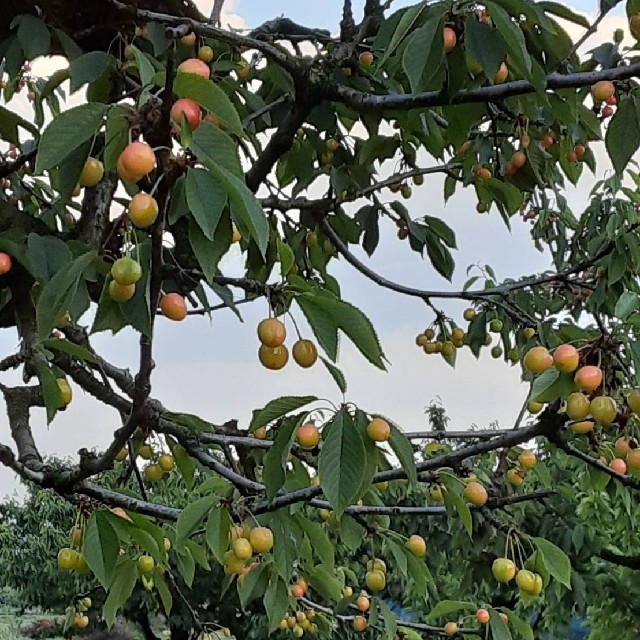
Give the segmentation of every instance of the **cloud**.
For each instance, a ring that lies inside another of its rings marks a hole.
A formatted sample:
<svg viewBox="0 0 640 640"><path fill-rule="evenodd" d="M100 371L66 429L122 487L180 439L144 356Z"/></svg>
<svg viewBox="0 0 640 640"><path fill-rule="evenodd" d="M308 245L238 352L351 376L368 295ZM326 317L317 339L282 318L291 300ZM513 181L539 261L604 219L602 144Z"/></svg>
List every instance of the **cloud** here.
<svg viewBox="0 0 640 640"><path fill-rule="evenodd" d="M234 12L237 5L237 0L225 0L221 17L221 23L225 28L242 29L246 28L246 24L245 19L236 13ZM207 16L211 15L213 4L213 0L195 0L195 3L203 14Z"/></svg>

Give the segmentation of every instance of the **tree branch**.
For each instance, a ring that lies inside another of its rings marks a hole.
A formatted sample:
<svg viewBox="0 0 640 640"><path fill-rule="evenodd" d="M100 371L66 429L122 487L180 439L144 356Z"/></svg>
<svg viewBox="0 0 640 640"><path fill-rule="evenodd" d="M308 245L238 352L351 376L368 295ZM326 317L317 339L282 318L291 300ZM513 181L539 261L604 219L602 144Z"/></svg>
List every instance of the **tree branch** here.
<svg viewBox="0 0 640 640"><path fill-rule="evenodd" d="M640 570L640 555L628 556L620 554L605 548L600 551L598 555L605 561L627 568L635 570Z"/></svg>
<svg viewBox="0 0 640 640"><path fill-rule="evenodd" d="M388 110L408 110L450 105L493 102L516 96L534 93L537 89L525 79L463 91L451 97L440 91L432 91L413 94L373 95L342 85L326 89L327 97L345 104L359 113L378 112ZM640 76L640 62L625 66L602 70L567 74L553 73L546 77L545 90L555 90L571 88L579 88L592 85L601 80L620 81Z"/></svg>
<svg viewBox="0 0 640 640"><path fill-rule="evenodd" d="M185 17L179 17L141 9L123 3L118 0L109 0L110 3L124 14L145 21L152 21L174 27L185 26L200 36L214 39L239 48L246 48L258 50L282 67L294 75L301 73L297 61L285 51L268 43L251 38Z"/></svg>
<svg viewBox="0 0 640 640"><path fill-rule="evenodd" d="M583 452L564 440L559 432L553 435L548 439L564 452L571 456L579 459L594 468L610 476L625 486L635 489L640 489L640 481L630 476L620 474L598 460Z"/></svg>
<svg viewBox="0 0 640 640"><path fill-rule="evenodd" d="M36 445L30 425L30 407L35 406L44 406L40 387L24 387L8 388L0 385L5 400L10 431L17 448L19 462L34 471L41 471L43 466L42 458Z"/></svg>

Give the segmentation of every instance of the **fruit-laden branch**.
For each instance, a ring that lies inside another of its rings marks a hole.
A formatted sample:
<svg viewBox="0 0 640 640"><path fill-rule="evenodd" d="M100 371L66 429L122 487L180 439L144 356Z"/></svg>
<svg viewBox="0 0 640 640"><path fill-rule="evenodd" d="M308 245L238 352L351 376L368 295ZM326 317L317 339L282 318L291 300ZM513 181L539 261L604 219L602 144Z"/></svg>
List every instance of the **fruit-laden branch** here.
<svg viewBox="0 0 640 640"><path fill-rule="evenodd" d="M368 505L351 505L345 508L345 513L352 515L410 515L445 516L448 512L444 506L432 506ZM516 495L499 498L490 498L484 506L480 507L469 504L469 508L473 510L489 509L490 510L501 509L507 506L530 501L541 500L558 494L553 490L543 490L526 494ZM309 502L310 506L322 509L332 509L331 504L325 500L314 499Z"/></svg>
<svg viewBox="0 0 640 640"><path fill-rule="evenodd" d="M203 465L229 481L238 489L242 492L248 491L253 493L258 492L263 493L266 489L265 485L250 480L230 469L201 448L192 443L193 436L190 440L183 440L180 442L191 457L195 459Z"/></svg>
<svg viewBox="0 0 640 640"><path fill-rule="evenodd" d="M618 473L605 464L578 449L563 439L560 433L555 433L548 439L559 448L570 456L578 458L592 467L610 476L625 486L635 489L640 489L640 481L626 475L622 475Z"/></svg>
<svg viewBox="0 0 640 640"><path fill-rule="evenodd" d="M328 212L335 209L337 205L358 200L384 188L395 185L412 177L440 173L450 174L463 166L459 163L447 163L447 164L424 168L415 168L405 172L395 174L384 180L380 181L353 193L348 193L346 198L342 198L339 203L333 198L328 197L312 200L305 198L299 198L288 200L270 196L259 200L263 208L270 209L276 209L280 211L297 210L307 210Z"/></svg>
<svg viewBox="0 0 640 640"><path fill-rule="evenodd" d="M186 27L201 37L208 37L239 48L246 48L258 50L280 66L294 75L300 75L300 68L295 59L284 50L271 44L248 37L188 18L169 15L137 8L123 3L118 0L108 0L111 4L125 15L144 21L151 21L174 27Z"/></svg>
<svg viewBox="0 0 640 640"><path fill-rule="evenodd" d="M356 257L342 240L334 231L323 215L319 221L323 232L329 239L341 255L356 269L372 281L380 286L405 295L416 297L428 302L433 298L440 299L455 299L475 301L489 299L496 296L505 297L510 293L521 289L539 286L557 280L566 281L569 276L587 270L614 250L620 235L610 240L600 251L576 265L562 272L505 284L480 290L452 291L424 290L414 288L389 280L371 269ZM634 223L626 230L621 233L625 234L632 233L639 227L640 223Z"/></svg>
<svg viewBox="0 0 640 640"><path fill-rule="evenodd" d="M414 94L373 95L342 85L323 87L323 97L342 103L360 113L380 112L390 110L396 111L458 104L495 102L511 97L533 93L537 89L527 80L517 80L511 82L463 91L451 97L442 91L431 91ZM580 88L590 86L601 80L618 81L640 76L640 62L625 66L597 71L573 73L569 74L553 73L546 77L545 90L556 90L572 88Z"/></svg>
<svg viewBox="0 0 640 640"><path fill-rule="evenodd" d="M115 458L125 445L135 430L143 420L148 409L147 404L151 390L151 376L153 369L153 334L156 315L162 289L163 245L165 221L169 205L172 184L169 178L168 169L171 157L171 111L173 100L173 82L175 75L174 57L171 48L167 57L165 82L160 119L153 133L154 143L160 148L157 152L158 164L158 172L160 176L157 200L159 215L153 226L151 237L151 257L149 287L149 303L150 327L148 335L140 334L139 369L135 379L135 387L131 409L122 427L115 434L114 440L101 456L81 455L79 468L71 475L73 483L97 474L110 468Z"/></svg>
<svg viewBox="0 0 640 640"><path fill-rule="evenodd" d="M509 448L526 442L538 436L546 436L558 429L564 424L564 418L547 409L540 417L539 421L527 427L509 431L490 440L459 449L430 459L416 465L417 472L433 471L445 467L455 467L468 458L503 448ZM303 489L295 490L276 497L271 502L262 501L254 505L251 509L252 513L257 514L271 511L300 502L307 502L319 496L323 490L319 487L308 487ZM399 468L376 473L372 479L372 483L403 479L407 477L403 469Z"/></svg>
<svg viewBox="0 0 640 640"><path fill-rule="evenodd" d="M603 549L598 553L599 557L608 562L624 567L635 570L640 570L640 555L628 556L620 554L608 549Z"/></svg>
<svg viewBox="0 0 640 640"><path fill-rule="evenodd" d="M307 607L326 614L342 622L352 622L356 616L354 615L337 614L331 608L318 604L306 597L302 597L298 600ZM435 633L439 637L445 634L443 628L422 623L407 621L400 619L396 619L398 626L429 633ZM482 635L481 630L470 628L459 628L458 633L464 635Z"/></svg>
<svg viewBox="0 0 640 640"><path fill-rule="evenodd" d="M65 497L70 497L75 493L81 494L94 499L102 504L122 508L137 513L168 521L176 521L182 510L157 503L152 503L99 486L91 482L85 480L78 485L73 489L73 493L67 493Z"/></svg>

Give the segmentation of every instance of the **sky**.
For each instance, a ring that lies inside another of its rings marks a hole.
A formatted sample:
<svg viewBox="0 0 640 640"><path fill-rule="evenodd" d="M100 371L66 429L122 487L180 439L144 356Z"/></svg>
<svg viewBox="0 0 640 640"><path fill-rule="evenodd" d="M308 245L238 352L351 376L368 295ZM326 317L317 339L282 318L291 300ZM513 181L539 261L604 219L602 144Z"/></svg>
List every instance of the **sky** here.
<svg viewBox="0 0 640 640"><path fill-rule="evenodd" d="M450 429L465 429L474 424L484 428L496 421L502 427L512 426L528 391L520 379L520 370L484 355L477 362L467 349L460 352L455 371L438 356L426 356L414 343L415 336L434 319L422 302L382 290L354 271L340 259L329 270L341 282L343 298L361 308L373 321L391 365L386 373L373 368L347 341L343 341L338 364L348 379L347 398L365 410L387 415L408 432L426 428L424 407L439 397L451 420ZM255 327L267 314L266 302L260 301L241 306L243 324L228 310L216 312L211 320L196 317L180 324L160 318L157 325L152 395L172 411L194 413L214 423L236 418L245 426L253 411L279 395L316 395L338 404L342 397L321 363L306 372L292 362L280 372L263 370L257 359L258 342ZM395 236L395 227L389 223L383 231L379 248L369 265L388 278L419 287L434 289L461 288L468 264L491 264L499 279L524 275L548 268L548 259L533 248L527 225L516 216L509 231L497 213L481 216L476 213L472 189L456 194L444 207L441 177L429 178L423 187L414 187L414 195L407 205L413 218L426 214L442 217L456 232L459 250L453 255L458 266L451 286ZM74 458L81 447L105 448L118 425L119 416L75 387L72 405L47 428L42 410L32 410L32 427L42 453ZM263 21L283 14L304 24L335 30L340 19L341 1L329 0L319 3L284 0L227 0L222 24L238 27L255 27ZM136 370L137 337L130 331L114 337L103 332L92 339L96 350L115 364ZM586 173L578 188L568 192L569 202L576 212L583 207L593 181ZM233 248L221 266L226 275L239 275L242 261L237 248ZM15 331L0 331L0 356L15 352L18 346ZM12 472L0 466L0 496L15 491L18 484ZM625 22L616 16L605 19L598 32L587 44L592 45ZM461 324L462 303L440 305ZM0 418L0 443L11 443L6 419ZM595 150L603 172L609 167L603 147ZM575 2L575 9L595 13L595 3ZM307 337L311 337L299 311L294 312ZM212 0L197 2L204 12L210 12ZM28 104L17 101L15 107L28 113ZM18 378L4 377L2 382L19 384ZM354 2L355 12L361 12L363 0ZM410 2L395 2L398 8Z"/></svg>

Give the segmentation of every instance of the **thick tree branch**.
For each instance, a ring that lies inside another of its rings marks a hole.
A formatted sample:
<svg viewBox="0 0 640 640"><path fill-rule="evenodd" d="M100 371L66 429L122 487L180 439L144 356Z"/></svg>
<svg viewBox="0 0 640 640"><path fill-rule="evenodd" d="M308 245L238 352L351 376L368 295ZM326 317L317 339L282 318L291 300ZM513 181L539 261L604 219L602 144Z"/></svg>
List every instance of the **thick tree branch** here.
<svg viewBox="0 0 640 640"><path fill-rule="evenodd" d="M158 170L160 177L157 199L160 212L151 232L151 258L149 280L149 307L150 325L148 335L141 334L140 340L139 370L135 380L135 386L131 410L122 428L115 433L114 439L103 455L97 458L86 455L81 455L79 470L71 476L73 482L95 475L111 467L116 456L126 444L147 413L147 403L151 390L151 375L154 367L153 356L153 336L156 313L161 295L163 262L163 243L166 217L169 205L172 183L169 174L169 168L171 157L171 118L170 114L173 102L173 82L175 74L175 61L170 48L166 64L166 78L162 101L160 121L153 132L153 143L157 146Z"/></svg>
<svg viewBox="0 0 640 640"><path fill-rule="evenodd" d="M441 91L432 91L414 94L371 95L340 84L327 90L327 97L345 104L359 113L379 112L389 110L408 110L459 104L495 102L514 96L524 95L535 92L536 88L526 80L518 80L502 84L483 87L460 92L451 98ZM567 74L553 73L546 77L545 90L557 90L590 86L601 80L620 81L640 76L640 62L625 66L603 70Z"/></svg>
<svg viewBox="0 0 640 640"><path fill-rule="evenodd" d="M44 406L40 387L22 387L8 388L1 385L0 389L4 395L11 434L17 448L19 462L34 471L41 471L43 466L42 459L35 442L30 424L30 407L35 406Z"/></svg>
<svg viewBox="0 0 640 640"><path fill-rule="evenodd" d="M304 123L315 104L304 87L303 83L296 83L296 100L291 106L290 110L272 136L262 152L245 175L246 182L249 189L255 193L274 167L279 158L290 150L297 131Z"/></svg>
<svg viewBox="0 0 640 640"><path fill-rule="evenodd" d="M80 493L96 500L103 504L115 507L120 507L134 512L163 520L172 521L176 521L181 511L178 509L164 505L147 502L134 497L101 487L91 482L85 480L76 487L73 488L73 493ZM67 493L67 498L72 494Z"/></svg>
<svg viewBox="0 0 640 640"><path fill-rule="evenodd" d="M640 555L629 556L617 553L609 549L604 548L597 554L605 561L627 568L635 570L640 570Z"/></svg>

